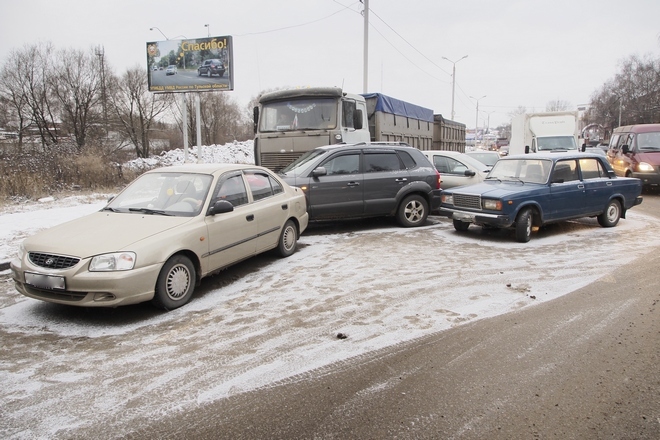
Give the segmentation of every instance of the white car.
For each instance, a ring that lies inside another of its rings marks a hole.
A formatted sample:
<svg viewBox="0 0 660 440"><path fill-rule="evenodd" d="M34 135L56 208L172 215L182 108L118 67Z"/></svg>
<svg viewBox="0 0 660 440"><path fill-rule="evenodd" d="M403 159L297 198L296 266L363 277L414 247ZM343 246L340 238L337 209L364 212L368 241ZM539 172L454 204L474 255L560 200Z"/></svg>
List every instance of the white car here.
<svg viewBox="0 0 660 440"><path fill-rule="evenodd" d="M169 75L174 75L178 73L178 70L176 65L169 65L166 69L166 76Z"/></svg>
<svg viewBox="0 0 660 440"><path fill-rule="evenodd" d="M79 306L108 307L151 301L157 306L169 310L182 306L190 300L195 287L202 278L259 253L275 249L283 258L295 253L298 238L308 225L305 196L300 189L291 187L270 171L253 165L221 164L192 164L155 169L145 173L132 182L100 211L46 230L24 240L19 249L19 258L11 262L12 275L17 291L29 297L50 302Z"/></svg>
<svg viewBox="0 0 660 440"><path fill-rule="evenodd" d="M461 152L440 150L428 150L422 151L429 159L441 176L441 188L444 189L473 184L480 183L484 180L491 168L479 161Z"/></svg>

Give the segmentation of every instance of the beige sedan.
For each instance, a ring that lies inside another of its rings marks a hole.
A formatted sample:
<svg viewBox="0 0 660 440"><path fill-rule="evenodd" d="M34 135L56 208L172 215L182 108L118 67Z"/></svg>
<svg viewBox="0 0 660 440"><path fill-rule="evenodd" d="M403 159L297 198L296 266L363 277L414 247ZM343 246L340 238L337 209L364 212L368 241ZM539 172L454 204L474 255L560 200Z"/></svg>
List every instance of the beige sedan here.
<svg viewBox="0 0 660 440"><path fill-rule="evenodd" d="M297 246L297 240L308 224L305 196L300 189L291 187L267 169L251 165L223 164L194 164L156 169L143 174L129 185L100 211L41 232L25 240L20 247L19 258L11 262L11 271L17 290L28 297L55 303L93 307L109 307L151 301L157 306L169 310L186 304L202 278L259 253L275 249L283 258L293 254Z"/></svg>

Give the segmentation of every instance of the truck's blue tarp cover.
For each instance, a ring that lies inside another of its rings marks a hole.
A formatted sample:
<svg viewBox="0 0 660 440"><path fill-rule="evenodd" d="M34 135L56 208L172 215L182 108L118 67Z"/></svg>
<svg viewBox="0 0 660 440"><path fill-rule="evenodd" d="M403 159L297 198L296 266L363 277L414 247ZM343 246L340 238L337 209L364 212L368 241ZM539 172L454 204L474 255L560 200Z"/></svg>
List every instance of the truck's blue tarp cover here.
<svg viewBox="0 0 660 440"><path fill-rule="evenodd" d="M373 93L369 94L361 94L367 100L376 98L376 102L375 111L379 111L383 112L430 122L434 122L434 117L433 110L409 103L378 93Z"/></svg>

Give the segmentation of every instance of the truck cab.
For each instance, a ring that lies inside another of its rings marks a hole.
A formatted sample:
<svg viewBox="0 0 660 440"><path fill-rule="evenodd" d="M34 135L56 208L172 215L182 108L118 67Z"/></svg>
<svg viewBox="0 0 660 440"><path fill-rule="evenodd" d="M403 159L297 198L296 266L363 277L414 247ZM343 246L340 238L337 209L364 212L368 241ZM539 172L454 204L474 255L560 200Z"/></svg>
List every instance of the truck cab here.
<svg viewBox="0 0 660 440"><path fill-rule="evenodd" d="M256 164L278 171L308 151L320 146L341 143L369 142L370 136L368 129L366 104L363 96L345 93L339 87L320 87L275 91L262 95L254 112L254 125L255 131L254 154Z"/></svg>

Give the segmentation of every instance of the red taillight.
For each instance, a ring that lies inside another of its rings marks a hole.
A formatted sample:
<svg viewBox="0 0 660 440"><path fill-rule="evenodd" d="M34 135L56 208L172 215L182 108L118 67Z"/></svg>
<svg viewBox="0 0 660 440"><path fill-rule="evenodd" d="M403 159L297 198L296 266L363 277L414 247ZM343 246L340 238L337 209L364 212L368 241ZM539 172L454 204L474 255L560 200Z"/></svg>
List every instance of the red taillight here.
<svg viewBox="0 0 660 440"><path fill-rule="evenodd" d="M437 183L436 181L436 189L441 189L441 177L440 173L439 173L436 168Z"/></svg>

